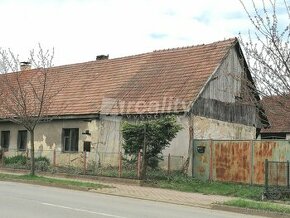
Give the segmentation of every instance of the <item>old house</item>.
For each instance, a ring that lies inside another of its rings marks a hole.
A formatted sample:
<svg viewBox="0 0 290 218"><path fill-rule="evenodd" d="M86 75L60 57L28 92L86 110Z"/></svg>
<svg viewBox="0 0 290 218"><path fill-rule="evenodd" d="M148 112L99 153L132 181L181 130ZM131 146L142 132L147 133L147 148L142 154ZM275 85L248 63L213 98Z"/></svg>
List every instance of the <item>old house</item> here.
<svg viewBox="0 0 290 218"><path fill-rule="evenodd" d="M201 45L156 51L148 53L112 59L103 56L94 61L55 67L48 70L51 77L57 78L57 85L62 87L61 91L56 95L49 111L50 119L39 124L35 130L36 152L45 153L54 149L61 154L72 153L85 150L95 154L102 152L116 153L122 150L122 137L120 133L121 125L124 120L135 122L146 117L162 116L164 114L176 114L183 128L165 152L174 155L190 156L193 139L256 139L256 130L265 125L261 121L260 109L256 106L259 98L255 92L252 79L237 39L233 38L227 40ZM7 148L11 152L15 150L24 151L28 148L27 142L29 135L23 127L7 121L3 116L0 123L1 139L1 146ZM26 70L27 77L33 75L37 70Z"/></svg>
<svg viewBox="0 0 290 218"><path fill-rule="evenodd" d="M261 129L259 136L260 139L284 139L289 140L290 138L290 120L286 118L288 118L290 114L290 111L289 96L280 97L278 96L267 96L262 99L263 108L265 108L265 112L269 120L270 126L266 128Z"/></svg>

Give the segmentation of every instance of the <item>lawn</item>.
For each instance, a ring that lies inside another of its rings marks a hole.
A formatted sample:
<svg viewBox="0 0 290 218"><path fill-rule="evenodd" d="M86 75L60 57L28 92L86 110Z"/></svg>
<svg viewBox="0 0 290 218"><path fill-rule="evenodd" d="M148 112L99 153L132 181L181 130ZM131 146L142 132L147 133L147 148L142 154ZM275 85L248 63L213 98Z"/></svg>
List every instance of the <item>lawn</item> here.
<svg viewBox="0 0 290 218"><path fill-rule="evenodd" d="M177 177L172 177L165 180L161 180L149 181L144 184L146 186L150 186L186 192L194 192L201 193L209 195L220 195L236 197L245 198L255 200L260 200L264 189L263 186L250 185L244 184L229 183L217 182L205 182L192 178L188 178L180 176L175 176Z"/></svg>
<svg viewBox="0 0 290 218"><path fill-rule="evenodd" d="M9 181L27 182L32 183L43 185L56 186L66 188L73 188L86 190L91 189L95 189L106 188L111 187L102 184L80 181L65 179L51 178L40 176L22 175L2 174L0 172L0 180Z"/></svg>
<svg viewBox="0 0 290 218"><path fill-rule="evenodd" d="M254 209L259 210L274 212L282 213L286 214L290 214L290 206L283 205L275 203L269 202L260 202L251 200L241 199L235 199L223 203L223 205L233 206L237 207Z"/></svg>

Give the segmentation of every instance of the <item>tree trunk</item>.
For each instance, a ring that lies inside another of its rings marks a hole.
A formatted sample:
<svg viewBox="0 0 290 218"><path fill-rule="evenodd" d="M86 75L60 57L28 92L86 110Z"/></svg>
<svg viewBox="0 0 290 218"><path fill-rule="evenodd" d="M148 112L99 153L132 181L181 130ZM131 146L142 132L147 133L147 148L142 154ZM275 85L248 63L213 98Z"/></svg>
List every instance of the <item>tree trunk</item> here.
<svg viewBox="0 0 290 218"><path fill-rule="evenodd" d="M35 165L34 150L34 130L30 130L29 133L30 131L30 136L31 152L31 173L30 173L33 177L35 174Z"/></svg>

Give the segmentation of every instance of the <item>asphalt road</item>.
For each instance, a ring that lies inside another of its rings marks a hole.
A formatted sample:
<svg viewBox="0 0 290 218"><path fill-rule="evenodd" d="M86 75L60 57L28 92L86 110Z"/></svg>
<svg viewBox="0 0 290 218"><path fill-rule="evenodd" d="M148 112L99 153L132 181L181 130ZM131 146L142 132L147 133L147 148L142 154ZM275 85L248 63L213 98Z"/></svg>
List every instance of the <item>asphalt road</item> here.
<svg viewBox="0 0 290 218"><path fill-rule="evenodd" d="M94 217L103 218L141 218L146 217L151 218L171 218L175 217L180 218L192 217L205 218L219 218L238 217L253 218L254 216L214 210L163 203L136 199L86 192L77 191L57 188L9 182L0 182L0 218L81 218L90 218Z"/></svg>

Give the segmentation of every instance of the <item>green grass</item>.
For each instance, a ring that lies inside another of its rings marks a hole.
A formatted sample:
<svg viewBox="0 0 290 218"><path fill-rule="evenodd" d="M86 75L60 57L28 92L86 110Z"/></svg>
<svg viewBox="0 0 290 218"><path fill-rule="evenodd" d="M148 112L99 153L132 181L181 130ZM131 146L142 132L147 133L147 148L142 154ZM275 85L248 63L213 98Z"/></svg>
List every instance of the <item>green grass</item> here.
<svg viewBox="0 0 290 218"><path fill-rule="evenodd" d="M58 186L58 187L82 189L94 189L107 188L111 186L104 185L95 183L72 180L64 179L49 178L40 176L22 175L1 174L0 174L0 180L6 180L4 181L10 180L22 182L29 182L42 185Z"/></svg>
<svg viewBox="0 0 290 218"><path fill-rule="evenodd" d="M239 207L243 208L247 208L259 210L274 212L290 214L290 206L286 206L279 204L267 202L260 202L251 200L239 199L235 199L223 203L223 205Z"/></svg>
<svg viewBox="0 0 290 218"><path fill-rule="evenodd" d="M220 195L237 197L251 199L256 200L260 200L264 189L260 186L242 184L217 182L205 182L194 179L178 176L176 177L169 178L166 180L162 180L150 181L144 184L147 186L152 186L166 189L170 189L179 191L188 192L194 192L206 194L211 195Z"/></svg>

